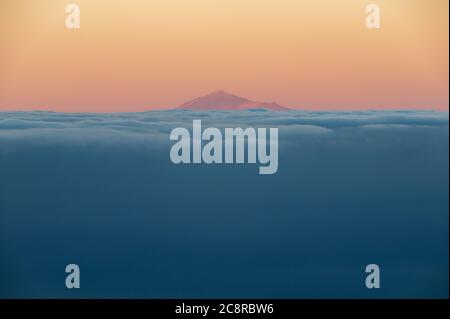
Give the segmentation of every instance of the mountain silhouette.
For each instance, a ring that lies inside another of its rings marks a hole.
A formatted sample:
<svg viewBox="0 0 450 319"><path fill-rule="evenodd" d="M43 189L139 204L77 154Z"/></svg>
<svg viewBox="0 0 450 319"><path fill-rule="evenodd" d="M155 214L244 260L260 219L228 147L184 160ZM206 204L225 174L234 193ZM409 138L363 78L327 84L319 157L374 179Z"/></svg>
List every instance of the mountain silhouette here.
<svg viewBox="0 0 450 319"><path fill-rule="evenodd" d="M288 109L276 103L258 102L254 101L234 95L228 93L222 90L218 90L209 94L189 101L178 107L182 109L201 110L235 110L258 109L264 109L277 111L288 110Z"/></svg>

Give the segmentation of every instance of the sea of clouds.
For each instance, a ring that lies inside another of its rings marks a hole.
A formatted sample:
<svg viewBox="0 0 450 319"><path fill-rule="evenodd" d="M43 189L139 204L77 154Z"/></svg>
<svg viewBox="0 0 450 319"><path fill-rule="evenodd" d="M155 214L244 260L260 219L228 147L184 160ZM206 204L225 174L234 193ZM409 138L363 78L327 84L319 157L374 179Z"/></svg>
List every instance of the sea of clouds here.
<svg viewBox="0 0 450 319"><path fill-rule="evenodd" d="M185 125L195 119L200 119L205 123L222 127L252 126L261 127L276 127L287 128L289 132L294 133L296 129L303 133L309 133L330 132L337 129L357 127L361 128L423 126L448 126L448 112L418 111L363 111L329 112L295 111L275 112L260 110L238 111L218 111L200 112L185 110L171 110L167 111L153 111L137 113L61 113L45 111L23 112L0 112L0 136L5 140L13 136L44 135L52 130L66 136L76 133L84 137L101 138L107 133L114 134L118 132L124 134L129 133L144 134L149 138L161 135L166 136L172 128ZM88 133L94 130L102 135L94 137ZM48 134L57 140L59 134Z"/></svg>
<svg viewBox="0 0 450 319"><path fill-rule="evenodd" d="M300 111L273 112L260 110L198 112L181 110L134 113L95 114L91 113L23 112L0 112L0 287L0 297L383 297L448 297L448 211L449 115L445 112L421 111L390 111L324 112ZM176 127L191 128L193 119L201 119L203 127L279 127L279 169L275 175L259 175L256 165L175 165L170 160L170 131ZM380 264L382 290L370 291L364 287L365 264ZM70 291L65 288L65 264L79 263L82 275L81 290Z"/></svg>
<svg viewBox="0 0 450 319"><path fill-rule="evenodd" d="M220 111L198 112L186 110L171 110L169 111L153 111L137 113L61 113L45 111L23 112L0 112L0 141L2 145L0 152L8 152L11 148L16 149L24 145L40 145L44 143L69 145L78 143L84 145L95 144L117 146L126 144L130 147L158 148L168 144L170 131L176 127L192 128L192 121L196 119L202 120L203 129L209 126L221 128L228 127L277 127L280 131L280 143L288 143L293 139L295 141L314 138L326 134L334 141L339 141L339 136L344 135L346 139L358 139L362 133L369 136L397 131L400 135L408 131L417 132L448 128L448 112L418 111L373 111L323 112L301 111L274 112L262 110L237 111Z"/></svg>

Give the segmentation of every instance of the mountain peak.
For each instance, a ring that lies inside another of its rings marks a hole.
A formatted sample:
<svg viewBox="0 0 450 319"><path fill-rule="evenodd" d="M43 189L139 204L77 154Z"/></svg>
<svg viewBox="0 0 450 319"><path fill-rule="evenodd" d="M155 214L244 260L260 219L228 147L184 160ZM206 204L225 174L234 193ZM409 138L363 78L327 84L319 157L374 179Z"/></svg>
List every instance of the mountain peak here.
<svg viewBox="0 0 450 319"><path fill-rule="evenodd" d="M257 109L280 110L287 110L287 108L281 106L275 103L257 102L231 94L223 90L217 90L208 94L192 100L182 104L179 108L197 110L234 110Z"/></svg>
<svg viewBox="0 0 450 319"><path fill-rule="evenodd" d="M229 93L221 89L217 89L219 90L216 90L210 93L209 95L230 95Z"/></svg>

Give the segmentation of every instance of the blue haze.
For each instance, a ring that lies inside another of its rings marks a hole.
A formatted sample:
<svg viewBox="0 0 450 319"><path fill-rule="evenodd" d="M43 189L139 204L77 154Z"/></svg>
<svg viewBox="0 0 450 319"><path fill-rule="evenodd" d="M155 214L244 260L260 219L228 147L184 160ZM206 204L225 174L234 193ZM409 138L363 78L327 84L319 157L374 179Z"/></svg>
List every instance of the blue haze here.
<svg viewBox="0 0 450 319"><path fill-rule="evenodd" d="M316 112L296 111L278 112L256 111L222 112L179 111L106 114L36 112L0 112L0 297L38 298L59 297L164 298L168 297L203 298L228 297L241 298L391 298L448 297L449 122L448 113L417 111ZM204 127L279 127L279 169L275 175L259 175L256 164L173 165L169 157L171 129L180 126L191 128L193 119L201 119ZM81 290L65 289L65 266L71 262L81 266ZM375 263L381 266L381 290L365 289L365 265Z"/></svg>

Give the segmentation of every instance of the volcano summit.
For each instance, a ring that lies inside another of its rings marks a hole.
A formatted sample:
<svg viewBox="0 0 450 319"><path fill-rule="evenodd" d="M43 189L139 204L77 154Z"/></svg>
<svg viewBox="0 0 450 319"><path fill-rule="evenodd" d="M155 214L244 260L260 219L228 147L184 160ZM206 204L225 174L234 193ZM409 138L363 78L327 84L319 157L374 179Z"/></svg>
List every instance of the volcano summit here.
<svg viewBox="0 0 450 319"><path fill-rule="evenodd" d="M279 111L288 110L288 109L276 103L258 102L247 99L230 94L222 90L218 90L209 94L192 100L185 103L177 108L183 109L200 110L235 110L258 109L264 109L268 110Z"/></svg>

